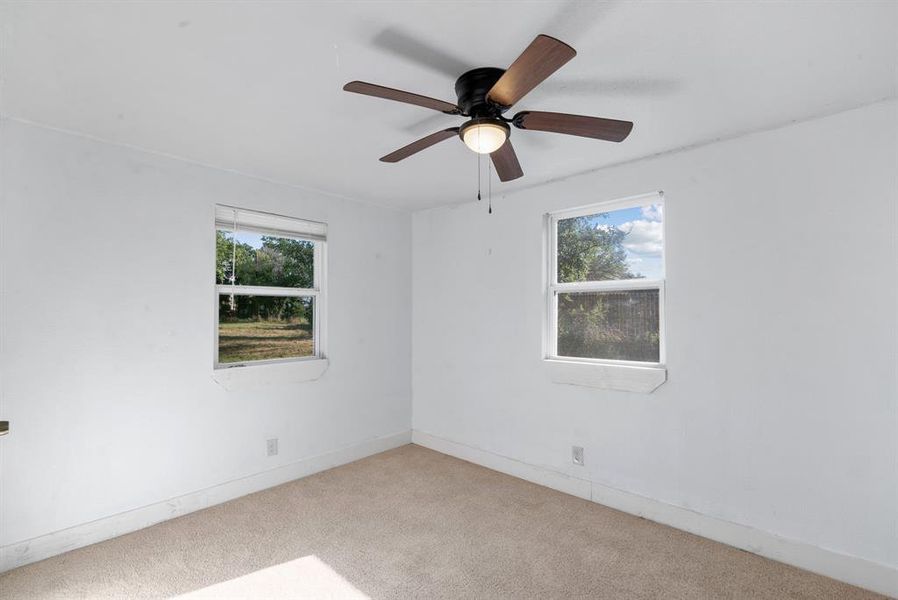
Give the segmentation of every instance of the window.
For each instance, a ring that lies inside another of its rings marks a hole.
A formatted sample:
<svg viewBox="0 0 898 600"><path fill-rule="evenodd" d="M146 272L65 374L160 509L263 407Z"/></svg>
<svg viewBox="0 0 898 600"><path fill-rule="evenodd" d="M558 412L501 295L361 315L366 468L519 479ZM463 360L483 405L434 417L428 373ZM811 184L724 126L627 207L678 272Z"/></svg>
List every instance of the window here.
<svg viewBox="0 0 898 600"><path fill-rule="evenodd" d="M627 363L643 365L661 365L664 361L663 325L664 284L663 227L663 196L658 193L551 214L548 219L549 235L547 358L610 363Z"/></svg>
<svg viewBox="0 0 898 600"><path fill-rule="evenodd" d="M215 276L216 292L216 330L215 367L220 368L320 358L324 357L325 264L326 224L217 205L215 214L216 254Z"/></svg>

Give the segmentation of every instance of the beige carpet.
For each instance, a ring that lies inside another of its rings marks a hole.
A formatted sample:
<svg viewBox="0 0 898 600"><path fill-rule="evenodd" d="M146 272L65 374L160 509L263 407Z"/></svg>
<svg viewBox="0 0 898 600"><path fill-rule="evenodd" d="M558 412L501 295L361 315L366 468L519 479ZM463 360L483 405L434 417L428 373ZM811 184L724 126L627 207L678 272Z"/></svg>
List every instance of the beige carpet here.
<svg viewBox="0 0 898 600"><path fill-rule="evenodd" d="M144 598L148 597L233 598L435 599L439 598L590 599L856 599L880 596L685 533L410 445L0 575L0 598Z"/></svg>

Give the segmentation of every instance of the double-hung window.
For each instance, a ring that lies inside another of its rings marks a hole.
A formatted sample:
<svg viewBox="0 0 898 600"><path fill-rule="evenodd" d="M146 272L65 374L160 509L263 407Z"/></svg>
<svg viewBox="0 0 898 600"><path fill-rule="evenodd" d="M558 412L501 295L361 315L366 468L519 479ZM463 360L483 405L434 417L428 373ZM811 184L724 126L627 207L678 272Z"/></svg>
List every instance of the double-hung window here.
<svg viewBox="0 0 898 600"><path fill-rule="evenodd" d="M216 254L216 292L215 367L220 368L321 358L325 357L324 320L325 306L325 260L327 225L320 223L225 206L215 206Z"/></svg>
<svg viewBox="0 0 898 600"><path fill-rule="evenodd" d="M549 242L546 357L550 359L642 365L662 365L664 361L664 270L663 197L658 193L548 214Z"/></svg>

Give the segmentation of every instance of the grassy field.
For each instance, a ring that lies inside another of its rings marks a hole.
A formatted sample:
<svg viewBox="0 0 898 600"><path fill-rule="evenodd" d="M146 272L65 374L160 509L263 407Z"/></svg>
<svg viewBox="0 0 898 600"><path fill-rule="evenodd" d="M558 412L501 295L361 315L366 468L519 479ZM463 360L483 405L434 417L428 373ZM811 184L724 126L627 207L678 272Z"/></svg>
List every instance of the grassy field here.
<svg viewBox="0 0 898 600"><path fill-rule="evenodd" d="M244 321L239 322L223 322L219 324L219 363L227 363L311 356L314 351L311 327L308 323L302 322L288 323L277 321Z"/></svg>

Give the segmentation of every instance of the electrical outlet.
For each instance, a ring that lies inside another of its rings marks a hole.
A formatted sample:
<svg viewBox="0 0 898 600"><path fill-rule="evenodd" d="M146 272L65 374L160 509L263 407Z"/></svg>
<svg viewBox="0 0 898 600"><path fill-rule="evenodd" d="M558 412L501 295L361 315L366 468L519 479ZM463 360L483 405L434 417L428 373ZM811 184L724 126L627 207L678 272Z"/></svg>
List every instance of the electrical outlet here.
<svg viewBox="0 0 898 600"><path fill-rule="evenodd" d="M267 456L274 456L278 454L278 438L267 439Z"/></svg>
<svg viewBox="0 0 898 600"><path fill-rule="evenodd" d="M583 447L576 446L572 446L572 461L574 465L584 466L584 451Z"/></svg>

